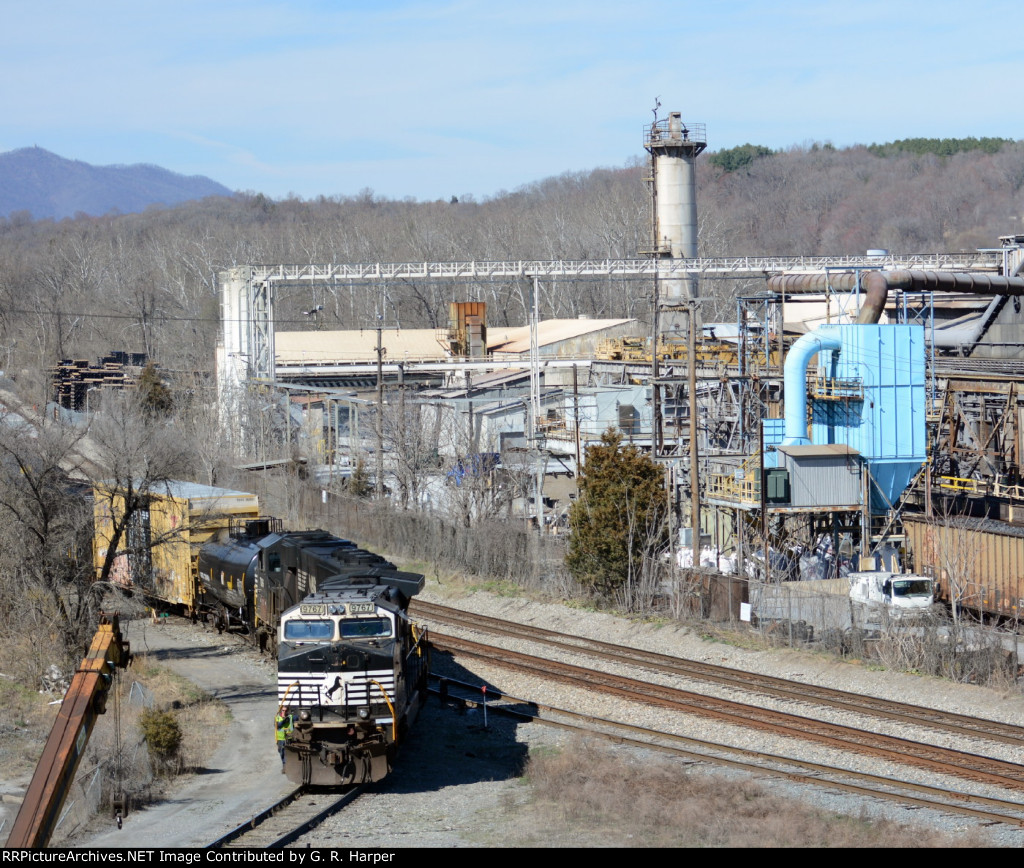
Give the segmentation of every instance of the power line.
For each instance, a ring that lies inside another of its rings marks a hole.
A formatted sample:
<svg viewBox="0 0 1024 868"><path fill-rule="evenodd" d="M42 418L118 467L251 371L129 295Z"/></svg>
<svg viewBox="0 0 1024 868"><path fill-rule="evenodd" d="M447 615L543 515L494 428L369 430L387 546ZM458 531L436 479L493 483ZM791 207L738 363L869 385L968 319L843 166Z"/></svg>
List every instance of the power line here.
<svg viewBox="0 0 1024 868"><path fill-rule="evenodd" d="M62 310L50 310L6 308L6 314L25 316L59 316L69 318L145 321L153 323L169 323L173 322L192 323L204 323L218 325L224 322L237 323L248 323L248 318L229 318L193 316L160 314L96 313L77 312ZM310 319L285 319L275 318L275 323L287 325L310 325ZM397 327L385 327L385 331L403 331ZM360 326L357 330L373 330L373 326Z"/></svg>

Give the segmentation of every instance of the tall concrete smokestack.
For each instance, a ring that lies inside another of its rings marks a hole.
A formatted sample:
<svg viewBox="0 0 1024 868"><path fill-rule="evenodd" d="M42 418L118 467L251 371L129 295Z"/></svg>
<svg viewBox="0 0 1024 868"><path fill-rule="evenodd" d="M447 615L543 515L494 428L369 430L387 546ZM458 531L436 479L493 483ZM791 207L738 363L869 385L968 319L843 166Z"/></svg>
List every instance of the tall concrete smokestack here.
<svg viewBox="0 0 1024 868"><path fill-rule="evenodd" d="M654 253L659 259L697 258L698 230L696 196L695 159L706 147L705 124L684 124L680 112L671 112L666 119L656 121L647 128L644 148L651 154L654 204ZM661 305L668 311L683 306L686 300L698 297L696 279L681 278L662 281ZM674 317L670 314L662 326L665 334L674 332Z"/></svg>

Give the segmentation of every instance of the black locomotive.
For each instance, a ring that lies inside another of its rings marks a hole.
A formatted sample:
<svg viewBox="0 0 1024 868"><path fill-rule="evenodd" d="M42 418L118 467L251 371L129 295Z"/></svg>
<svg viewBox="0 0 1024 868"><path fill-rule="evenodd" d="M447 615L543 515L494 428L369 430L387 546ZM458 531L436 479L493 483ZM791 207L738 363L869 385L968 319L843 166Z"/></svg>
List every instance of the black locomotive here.
<svg viewBox="0 0 1024 868"><path fill-rule="evenodd" d="M422 574L401 571L385 559L324 531L282 532L279 519L259 519L235 529L227 541L203 545L198 556L199 592L203 609L213 609L218 628L240 625L253 631L262 648L271 647L278 656L279 717L291 722L284 746L285 771L295 783L335 786L380 780L390 771L395 751L426 697L429 662L426 636L408 619L408 602L425 586Z"/></svg>
<svg viewBox="0 0 1024 868"><path fill-rule="evenodd" d="M278 662L279 715L290 715L295 724L285 743L285 771L294 783L335 786L371 782L383 778L390 770L394 754L426 697L429 663L426 636L407 616L408 600L423 588L423 576L377 566L349 569L320 583L316 591L283 613L279 635Z"/></svg>
<svg viewBox="0 0 1024 868"><path fill-rule="evenodd" d="M347 569L375 566L394 570L394 565L377 555L322 530L283 532L280 519L267 518L247 521L232 528L226 541L207 543L201 547L198 557L198 610L212 612L218 628L240 627L252 630L259 641L261 649L275 646L278 626L282 613L316 589L322 581Z"/></svg>

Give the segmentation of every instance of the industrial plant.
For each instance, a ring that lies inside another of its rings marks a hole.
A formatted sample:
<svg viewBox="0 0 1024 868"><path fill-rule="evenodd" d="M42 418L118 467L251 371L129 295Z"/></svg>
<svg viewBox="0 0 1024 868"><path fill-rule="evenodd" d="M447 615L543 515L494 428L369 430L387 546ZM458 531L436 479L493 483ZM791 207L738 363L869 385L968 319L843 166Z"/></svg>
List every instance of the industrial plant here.
<svg viewBox="0 0 1024 868"><path fill-rule="evenodd" d="M435 455L456 459L461 470L418 485L416 506L429 508L440 487L497 467L514 468L530 482L508 508L543 533L562 529L589 446L611 427L663 465L673 508L672 556L681 564L762 581L835 579L865 568L912 572L931 577L948 603L998 618L1017 619L1024 604L1024 535L1016 521L1024 501L1020 466L1024 421L1020 296L1024 293L1024 235L1000 237L997 246L966 253L916 255L875 248L860 256L699 258L695 162L707 146L705 127L674 112L644 128L653 214L649 248L633 259L282 265L253 263L219 273L222 331L217 360L220 412L227 425L240 418L240 403L256 384L283 413L290 441L301 435L319 479L345 478L364 465L379 495L393 494L395 469L404 447L388 429L389 413L415 406L416 427L428 433ZM404 329L385 319L350 331L278 330L274 311L287 294L413 282L444 283L457 300L488 281L516 282L530 301L530 320L518 327L495 326L483 301L452 301L447 329ZM540 320L539 301L548 285L596 278L618 282L626 292L640 280L653 287L653 310L647 325L631 319ZM760 287L737 295L734 319L709 322L706 303L722 280ZM749 592L729 590L726 607L739 614Z"/></svg>

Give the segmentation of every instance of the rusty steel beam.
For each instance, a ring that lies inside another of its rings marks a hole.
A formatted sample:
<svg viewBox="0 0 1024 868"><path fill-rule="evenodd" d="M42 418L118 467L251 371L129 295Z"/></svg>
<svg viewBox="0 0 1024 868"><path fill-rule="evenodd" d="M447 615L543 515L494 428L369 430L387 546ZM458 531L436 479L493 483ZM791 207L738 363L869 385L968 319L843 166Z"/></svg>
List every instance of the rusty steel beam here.
<svg viewBox="0 0 1024 868"><path fill-rule="evenodd" d="M90 735L96 717L105 712L105 702L115 668L126 666L130 655L129 644L122 639L117 614L108 619L103 616L88 653L79 666L65 696L8 839L7 847L29 848L46 846L52 833Z"/></svg>
<svg viewBox="0 0 1024 868"><path fill-rule="evenodd" d="M948 380L947 389L951 391L962 392L973 394L989 394L1004 395L1013 390L1015 382L1011 380L1005 380L1001 382L992 380L992 374L979 375L979 380L969 380L961 378Z"/></svg>

